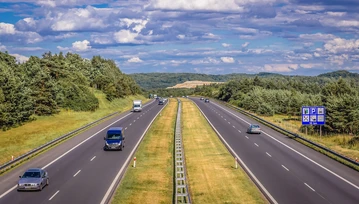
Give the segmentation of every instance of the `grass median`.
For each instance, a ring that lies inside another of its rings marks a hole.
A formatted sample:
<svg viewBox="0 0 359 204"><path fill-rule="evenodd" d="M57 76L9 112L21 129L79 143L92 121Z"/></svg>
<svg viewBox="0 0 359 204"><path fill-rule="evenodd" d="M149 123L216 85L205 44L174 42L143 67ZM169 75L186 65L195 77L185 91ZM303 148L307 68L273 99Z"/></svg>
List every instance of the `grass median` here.
<svg viewBox="0 0 359 204"><path fill-rule="evenodd" d="M238 170L234 168L234 159L227 149L210 126L206 120L201 114L197 107L190 100L182 99L183 110L182 121L182 130L189 186L191 198L193 203L204 203L208 204L229 203L268 203L265 198L243 170L239 166Z"/></svg>
<svg viewBox="0 0 359 204"><path fill-rule="evenodd" d="M136 158L136 168L133 168L132 163L131 163L126 172L124 177L115 193L112 204L118 204L139 203L143 204L150 203L172 203L173 195L173 159L174 137L174 130L177 111L177 100L173 99L168 99L171 101L156 120L144 138L135 154Z"/></svg>
<svg viewBox="0 0 359 204"><path fill-rule="evenodd" d="M133 100L138 99L147 100L142 96L131 96L121 99L116 99L110 102L106 98L105 94L99 91L94 91L94 93L99 100L99 108L93 112L79 112L63 110L58 114L51 116L46 116L36 117L36 120L25 124L22 126L5 131L6 132L1 131L0 142L0 165L11 160L11 156L17 157L58 137L105 116L117 111L122 112L131 109Z"/></svg>

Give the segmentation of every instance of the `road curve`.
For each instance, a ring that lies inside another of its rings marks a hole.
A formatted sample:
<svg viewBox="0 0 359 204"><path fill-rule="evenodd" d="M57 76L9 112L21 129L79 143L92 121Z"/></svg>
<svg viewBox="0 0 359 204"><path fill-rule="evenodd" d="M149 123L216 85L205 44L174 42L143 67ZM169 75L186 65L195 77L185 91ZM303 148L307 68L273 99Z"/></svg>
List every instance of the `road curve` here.
<svg viewBox="0 0 359 204"><path fill-rule="evenodd" d="M247 134L246 129L250 123L259 123L254 120L229 108L215 102L205 103L197 98L191 98L197 105L229 146L233 149L235 153L244 163L250 171L268 193L273 203L308 204L335 203L346 204L359 204L359 172L349 168L283 135L272 129L261 124L262 134Z"/></svg>
<svg viewBox="0 0 359 204"><path fill-rule="evenodd" d="M0 204L35 203L56 203L60 204L67 203L74 203L99 204L103 199L111 184L121 168L125 165L126 160L134 149L150 123L161 110L164 106L157 104L154 100L143 108L142 112L133 113L129 111L96 126L67 141L8 173L0 177ZM19 176L29 167L43 167L49 172L50 180L50 185L38 192L17 192L13 187L15 186ZM126 136L125 147L123 151L103 151L104 141L103 139L109 126L120 126L124 127Z"/></svg>

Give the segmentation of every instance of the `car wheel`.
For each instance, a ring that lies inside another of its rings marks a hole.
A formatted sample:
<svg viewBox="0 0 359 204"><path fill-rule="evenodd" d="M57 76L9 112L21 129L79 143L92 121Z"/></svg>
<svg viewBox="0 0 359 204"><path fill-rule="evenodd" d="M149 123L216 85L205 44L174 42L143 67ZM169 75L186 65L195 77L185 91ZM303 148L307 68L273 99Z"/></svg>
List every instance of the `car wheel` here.
<svg viewBox="0 0 359 204"><path fill-rule="evenodd" d="M42 191L43 190L43 186L41 182L39 189L39 191Z"/></svg>
<svg viewBox="0 0 359 204"><path fill-rule="evenodd" d="M49 179L47 179L46 182L46 186L50 185L49 184Z"/></svg>

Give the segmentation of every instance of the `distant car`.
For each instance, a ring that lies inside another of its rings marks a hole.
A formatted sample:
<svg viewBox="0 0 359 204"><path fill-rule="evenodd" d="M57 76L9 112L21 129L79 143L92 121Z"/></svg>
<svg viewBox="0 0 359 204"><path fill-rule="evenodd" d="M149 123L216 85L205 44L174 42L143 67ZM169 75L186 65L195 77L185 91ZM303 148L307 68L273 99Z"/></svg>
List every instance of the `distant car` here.
<svg viewBox="0 0 359 204"><path fill-rule="evenodd" d="M203 96L202 98L201 96L200 100L204 100Z"/></svg>
<svg viewBox="0 0 359 204"><path fill-rule="evenodd" d="M30 168L21 176L20 177L19 175L20 179L18 182L17 189L18 191L37 190L41 191L46 185L49 185L49 177L48 172L40 168Z"/></svg>
<svg viewBox="0 0 359 204"><path fill-rule="evenodd" d="M209 99L205 99L205 103L209 103Z"/></svg>
<svg viewBox="0 0 359 204"><path fill-rule="evenodd" d="M248 127L247 132L248 133L252 133L261 134L261 130L259 125L256 124L252 124Z"/></svg>
<svg viewBox="0 0 359 204"><path fill-rule="evenodd" d="M188 95L185 97L188 98Z"/></svg>
<svg viewBox="0 0 359 204"><path fill-rule="evenodd" d="M162 101L161 99L158 104L159 105L163 105L164 103L163 99Z"/></svg>

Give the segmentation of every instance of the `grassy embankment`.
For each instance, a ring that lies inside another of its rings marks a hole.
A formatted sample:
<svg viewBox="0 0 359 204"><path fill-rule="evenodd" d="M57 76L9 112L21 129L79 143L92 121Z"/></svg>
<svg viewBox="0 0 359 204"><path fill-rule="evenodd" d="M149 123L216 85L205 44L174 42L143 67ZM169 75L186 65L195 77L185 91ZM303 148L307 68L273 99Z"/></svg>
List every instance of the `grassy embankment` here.
<svg viewBox="0 0 359 204"><path fill-rule="evenodd" d="M240 167L235 170L234 163L234 159L223 144L194 104L188 100L182 98L183 104L182 129L185 153L190 192L193 203L204 203L208 204L227 203L268 203L259 190Z"/></svg>
<svg viewBox="0 0 359 204"><path fill-rule="evenodd" d="M112 201L113 204L122 203L120 204L135 203L139 203L143 204L148 203L172 203L173 187L173 160L174 138L174 130L178 104L176 99L169 99L170 101L167 107L163 111L160 116L156 119L141 143L135 155L136 157L136 168L133 168L133 163L131 163L125 174L125 175L118 188Z"/></svg>
<svg viewBox="0 0 359 204"><path fill-rule="evenodd" d="M25 153L60 136L80 127L117 111L121 112L128 110L132 107L132 100L139 99L146 101L145 97L141 96L130 96L123 99L116 99L110 102L108 101L103 93L98 91L94 91L95 95L99 100L99 109L93 112L78 112L63 110L58 114L51 116L46 116L36 117L36 120L19 127L11 129L5 132L1 131L0 136L0 164L10 161L12 154L15 158Z"/></svg>

